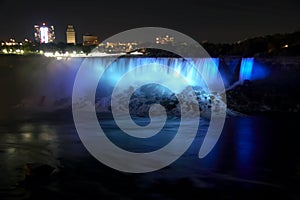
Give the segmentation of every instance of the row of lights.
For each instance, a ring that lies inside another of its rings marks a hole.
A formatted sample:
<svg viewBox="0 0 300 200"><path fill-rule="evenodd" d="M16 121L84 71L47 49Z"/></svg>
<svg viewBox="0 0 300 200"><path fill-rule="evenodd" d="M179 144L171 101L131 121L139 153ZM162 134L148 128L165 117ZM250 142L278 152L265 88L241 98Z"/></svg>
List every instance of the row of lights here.
<svg viewBox="0 0 300 200"><path fill-rule="evenodd" d="M16 42L16 40L12 38L10 39L8 40L10 41L7 41L1 42L1 46L21 46L24 44L21 42ZM27 38L26 40L25 38L24 43L29 43L30 42Z"/></svg>
<svg viewBox="0 0 300 200"><path fill-rule="evenodd" d="M59 60L63 58L74 57L84 57L86 56L84 52L82 51L81 50L78 54L76 51L71 52L71 53L67 51L68 52L62 53L61 53L57 51L56 52L52 53L54 52L40 52L40 54L42 54L47 57L54 57L58 59L56 60Z"/></svg>
<svg viewBox="0 0 300 200"><path fill-rule="evenodd" d="M8 49L4 49L1 51L5 54L24 54L24 50L17 49L15 50L11 49L7 50Z"/></svg>

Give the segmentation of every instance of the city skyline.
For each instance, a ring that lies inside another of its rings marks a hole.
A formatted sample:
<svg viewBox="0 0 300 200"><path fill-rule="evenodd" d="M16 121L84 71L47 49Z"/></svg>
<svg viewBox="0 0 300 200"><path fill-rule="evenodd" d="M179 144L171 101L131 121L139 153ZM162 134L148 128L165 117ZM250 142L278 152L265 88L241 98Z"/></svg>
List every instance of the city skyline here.
<svg viewBox="0 0 300 200"><path fill-rule="evenodd" d="M121 2L110 2L89 1L80 2L51 0L46 6L36 1L17 2L4 0L0 1L0 5L2 9L0 21L1 27L0 36L0 40L7 40L11 37L21 41L25 38L33 39L32 25L44 22L55 26L56 42L65 42L65 35L67 24L72 24L76 29L78 43L82 43L82 36L87 33L98 36L100 42L115 34L129 29L148 26L155 26L173 29L188 35L199 41L207 40L213 42L232 42L248 38L278 33L285 33L297 31L300 27L298 21L300 14L298 10L300 3L294 0L281 1L275 1L267 0L263 1L253 0L240 1L232 0L224 2L217 0L206 0L194 2L190 1L186 1L182 4L166 2L155 2L147 3L139 1ZM131 41L135 41L132 37Z"/></svg>

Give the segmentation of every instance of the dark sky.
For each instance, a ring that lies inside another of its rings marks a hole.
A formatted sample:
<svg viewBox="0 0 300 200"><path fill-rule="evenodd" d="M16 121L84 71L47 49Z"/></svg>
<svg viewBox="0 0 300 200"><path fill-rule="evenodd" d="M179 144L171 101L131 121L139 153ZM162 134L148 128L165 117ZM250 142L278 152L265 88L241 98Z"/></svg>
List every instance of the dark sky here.
<svg viewBox="0 0 300 200"><path fill-rule="evenodd" d="M125 0L121 1L107 0L96 1L86 0L81 1L75 0L46 0L32 1L0 0L0 40L6 40L13 36L18 40L22 40L26 37L32 39L34 24L41 24L44 20L47 25L55 25L56 42L65 41L65 33L67 24L73 24L77 33L77 38L81 43L83 34L88 32L97 35L101 41L119 32L138 27L155 26L173 29L181 32L199 41L206 40L213 42L231 42L251 37L277 33L285 33L300 30L300 0L294 0L203 0L193 1L187 0L167 1L145 0L133 1Z"/></svg>

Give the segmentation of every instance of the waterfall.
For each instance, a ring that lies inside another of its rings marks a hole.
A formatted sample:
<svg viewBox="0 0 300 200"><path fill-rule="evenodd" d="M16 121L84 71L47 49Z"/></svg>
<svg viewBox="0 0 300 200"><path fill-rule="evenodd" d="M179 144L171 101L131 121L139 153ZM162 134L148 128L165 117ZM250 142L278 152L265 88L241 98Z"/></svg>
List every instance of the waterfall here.
<svg viewBox="0 0 300 200"><path fill-rule="evenodd" d="M245 80L251 80L252 78L252 74L253 68L254 58L242 58L240 69L240 75L239 80L241 83Z"/></svg>
<svg viewBox="0 0 300 200"><path fill-rule="evenodd" d="M178 93L185 89L179 81L179 76L182 76L190 86L197 87L201 87L203 91L208 92L207 85L211 85L219 79L218 70L219 58L159 58L141 57L119 58L114 61L112 57L67 58L69 59L57 60L53 58L39 57L18 57L13 59L10 57L4 57L4 63L14 63L0 69L4 72L0 81L1 85L8 85L4 90L15 92L12 94L8 92L10 98L3 98L0 103L3 117L8 113L22 110L33 111L52 111L65 107L69 107L71 102L73 86L77 72L82 67L89 68L86 80L80 86L83 96L92 94L91 89L96 80L99 82L98 87L108 94L115 85L122 77L125 74L133 70L135 71L129 75L130 79L143 82L151 80L154 76L158 76L162 85L166 83L174 85L175 91L171 92ZM124 91L130 87L124 83ZM103 72L103 76L99 79L99 72ZM99 93L103 97L108 95ZM12 80L14 84L9 84Z"/></svg>
<svg viewBox="0 0 300 200"><path fill-rule="evenodd" d="M200 86L204 87L202 86L206 85L213 86L220 78L220 76L218 76L219 58L200 58L195 62L197 63L196 65L202 77L201 79L197 80L198 81L206 80L206 82L205 83L201 82Z"/></svg>
<svg viewBox="0 0 300 200"><path fill-rule="evenodd" d="M161 80L161 85L165 82L171 83L178 86L178 90L182 89L177 81L179 75L183 76L186 80L189 85L197 87L207 88L207 84L212 84L219 78L218 74L218 70L219 58L199 58L192 62L193 60L186 59L182 58L120 58L116 60L107 66L107 63L110 61L109 58L89 58L83 62L84 66L91 68L91 74L87 83L87 85L89 81L94 81L97 77L95 72L99 71L103 72L103 74L99 85L105 85L113 87L122 77L125 73L129 73L132 69L135 73L131 73L130 77L138 82L146 81L144 80L153 78L153 76L157 76L156 72L160 72ZM179 91L173 91L176 92L181 92Z"/></svg>

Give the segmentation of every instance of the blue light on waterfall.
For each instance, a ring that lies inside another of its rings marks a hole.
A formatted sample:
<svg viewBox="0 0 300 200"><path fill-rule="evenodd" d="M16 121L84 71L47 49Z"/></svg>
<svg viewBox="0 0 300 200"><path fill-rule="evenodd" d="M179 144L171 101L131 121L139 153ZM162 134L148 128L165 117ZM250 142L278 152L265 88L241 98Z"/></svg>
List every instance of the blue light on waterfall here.
<svg viewBox="0 0 300 200"><path fill-rule="evenodd" d="M198 85L205 88L208 85L213 85L219 77L218 76L218 70L219 62L219 58L200 58L196 60L196 65L197 69L200 74L201 78L198 78Z"/></svg>
<svg viewBox="0 0 300 200"><path fill-rule="evenodd" d="M263 79L267 77L270 73L270 70L265 66L260 63L258 62L260 61L255 61L254 58L243 58L241 63L240 70L240 80L241 82L245 80L252 80Z"/></svg>
<svg viewBox="0 0 300 200"><path fill-rule="evenodd" d="M211 60L208 58L206 58L204 63L203 71L202 71L204 78L205 76L207 80L213 80L213 81L217 78L219 62L219 58L211 58Z"/></svg>
<svg viewBox="0 0 300 200"><path fill-rule="evenodd" d="M105 72L101 79L104 79L105 83L111 86L115 85L117 81L121 79L124 74L134 69L133 78L137 81L142 81L146 78L147 79L157 75L156 72L160 72L162 79L162 85L164 81L174 84L178 84L177 78L180 75L184 77L189 85L194 86L199 86L204 89L208 87L204 80L206 80L212 83L218 78L218 70L219 58L199 58L195 60L188 60L181 58L120 58L111 63L106 69L105 67L108 61L102 58L91 63L94 68L96 64L95 70L104 70ZM165 75L169 75L167 79L165 79ZM141 66L149 66L147 67L143 67Z"/></svg>
<svg viewBox="0 0 300 200"><path fill-rule="evenodd" d="M253 68L254 58L242 58L240 69L240 81L243 82L245 80L251 80L252 76L252 72Z"/></svg>

